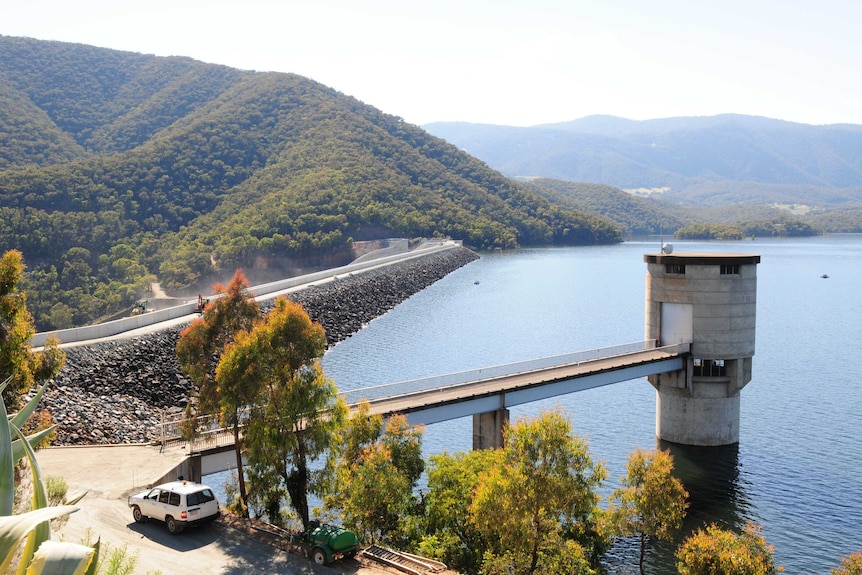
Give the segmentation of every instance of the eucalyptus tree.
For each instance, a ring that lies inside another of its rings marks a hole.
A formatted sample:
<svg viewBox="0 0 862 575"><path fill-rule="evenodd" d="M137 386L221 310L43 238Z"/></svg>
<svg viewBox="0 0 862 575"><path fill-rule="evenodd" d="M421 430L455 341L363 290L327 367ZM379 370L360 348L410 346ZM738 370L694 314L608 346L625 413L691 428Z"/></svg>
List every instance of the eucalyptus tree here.
<svg viewBox="0 0 862 575"><path fill-rule="evenodd" d="M688 495L681 481L672 475L673 469L673 459L669 451L657 450L644 451L638 448L628 456L627 475L621 479L621 487L614 491L611 498L612 506L609 512L619 535L637 535L639 539L639 573L644 574L644 563L646 547L650 537L662 540L670 540L681 526L687 506Z"/></svg>
<svg viewBox="0 0 862 575"><path fill-rule="evenodd" d="M550 411L532 420L522 420L505 430L505 444L498 464L482 473L469 509L470 519L492 545L485 555L482 570L486 575L505 573L524 575L557 573L563 567L570 573L591 573L588 557L594 518L600 514L598 489L606 478L606 471L600 463L593 463L586 441L572 434L571 423L558 411Z"/></svg>
<svg viewBox="0 0 862 575"><path fill-rule="evenodd" d="M369 405L364 402L359 405L339 436L339 441L332 451L328 463L331 470L325 492L324 503L325 510L339 513L344 524L358 533L364 541L389 544L398 547L408 536L404 527L409 524L407 517L416 502L414 491L425 466L421 451L422 427L410 426L404 416L393 415L384 423L382 416L369 414Z"/></svg>
<svg viewBox="0 0 862 575"><path fill-rule="evenodd" d="M332 381L326 378L318 360L326 349L326 335L321 325L312 321L300 304L279 296L275 301L273 309L251 331L238 333L235 342L226 347L216 372L216 379L220 387L233 389L245 386L245 393L254 396L251 413L245 430L248 463L257 477L278 478L305 529L309 524L308 494L312 479L308 464L327 452L347 418L347 407ZM257 487L272 492L273 484ZM270 521L278 521L279 517L270 517Z"/></svg>
<svg viewBox="0 0 862 575"><path fill-rule="evenodd" d="M469 509L481 476L486 470L496 468L502 461L503 450L484 449L465 452L436 454L430 457L427 475L428 488L424 496L425 509L421 517L420 539L418 545L419 554L441 560L460 573L474 574L479 572L485 552L491 547L491 543L470 519Z"/></svg>
<svg viewBox="0 0 862 575"><path fill-rule="evenodd" d="M768 545L757 524L749 522L740 534L730 530L721 528L714 524L699 529L683 541L676 553L678 572L683 575L773 575L783 571L783 567L775 565L772 546Z"/></svg>
<svg viewBox="0 0 862 575"><path fill-rule="evenodd" d="M240 434L240 411L254 400L254 382L234 381L221 385L216 381L215 373L225 347L239 332L250 329L260 319L261 313L258 305L248 288L248 283L241 270L237 270L227 287L217 283L213 289L213 296L203 307L202 315L181 331L176 348L177 356L183 371L191 380L195 387L194 395L197 401L197 413L187 409L187 415L208 414L217 414L233 428L239 490L243 511L247 510L248 499L243 470L242 450L243 446Z"/></svg>

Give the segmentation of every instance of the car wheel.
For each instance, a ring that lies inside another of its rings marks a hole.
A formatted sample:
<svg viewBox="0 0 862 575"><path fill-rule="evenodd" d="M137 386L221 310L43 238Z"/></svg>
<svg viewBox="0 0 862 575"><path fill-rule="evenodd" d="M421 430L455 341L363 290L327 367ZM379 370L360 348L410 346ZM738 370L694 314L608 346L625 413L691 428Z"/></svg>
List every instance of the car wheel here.
<svg viewBox="0 0 862 575"><path fill-rule="evenodd" d="M320 548L315 548L312 555L313 561L317 564L322 565L326 565L326 555L324 551Z"/></svg>
<svg viewBox="0 0 862 575"><path fill-rule="evenodd" d="M167 516L165 520L166 525L168 530L171 534L177 534L183 531L183 525L171 516Z"/></svg>
<svg viewBox="0 0 862 575"><path fill-rule="evenodd" d="M138 505L132 506L133 517L136 523L143 523L147 521L147 516L143 515Z"/></svg>

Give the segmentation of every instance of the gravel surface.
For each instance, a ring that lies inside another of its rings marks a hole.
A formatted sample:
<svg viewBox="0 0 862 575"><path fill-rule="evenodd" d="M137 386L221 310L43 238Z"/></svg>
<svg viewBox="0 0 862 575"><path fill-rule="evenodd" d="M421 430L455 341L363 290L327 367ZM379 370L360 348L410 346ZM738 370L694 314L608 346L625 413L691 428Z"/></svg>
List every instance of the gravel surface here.
<svg viewBox="0 0 862 575"><path fill-rule="evenodd" d="M49 411L58 425L56 445L80 445L146 443L154 439L163 414L180 415L189 399L190 383L181 373L175 352L176 341L183 325L141 336L67 348L66 365L55 379L42 401L41 407ZM330 346L350 336L371 320L384 314L401 302L478 257L475 253L465 248L457 248L349 276L291 293L289 297L302 304L313 320L323 325ZM262 302L263 311L269 311L270 302Z"/></svg>

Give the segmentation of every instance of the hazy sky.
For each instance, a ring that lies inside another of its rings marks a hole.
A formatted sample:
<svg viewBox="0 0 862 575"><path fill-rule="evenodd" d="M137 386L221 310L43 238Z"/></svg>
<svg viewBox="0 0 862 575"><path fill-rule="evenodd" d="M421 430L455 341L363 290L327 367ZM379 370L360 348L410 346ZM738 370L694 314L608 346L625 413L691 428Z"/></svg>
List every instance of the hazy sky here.
<svg viewBox="0 0 862 575"><path fill-rule="evenodd" d="M862 3L858 0L516 0L206 0L0 0L0 34L74 42L157 55L178 55L249 70L291 72L304 75L417 125L437 121L464 121L523 126L571 120L597 113L636 119L727 113L749 114L813 124L862 123Z"/></svg>

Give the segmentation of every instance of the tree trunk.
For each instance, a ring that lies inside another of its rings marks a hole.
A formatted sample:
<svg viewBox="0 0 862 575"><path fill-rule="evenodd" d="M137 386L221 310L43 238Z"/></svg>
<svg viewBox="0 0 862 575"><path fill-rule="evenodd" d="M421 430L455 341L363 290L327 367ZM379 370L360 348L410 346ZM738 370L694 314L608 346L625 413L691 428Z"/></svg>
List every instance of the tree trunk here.
<svg viewBox="0 0 862 575"><path fill-rule="evenodd" d="M248 517L248 498L246 490L242 457L242 448L239 436L239 425L235 416L233 427L235 450L238 478L238 486L240 498L242 505L242 517Z"/></svg>
<svg viewBox="0 0 862 575"><path fill-rule="evenodd" d="M310 522L307 497L307 470L305 465L301 465L286 475L285 480L287 490L293 507L299 516L302 522L304 530L307 530Z"/></svg>
<svg viewBox="0 0 862 575"><path fill-rule="evenodd" d="M640 533L640 550L639 565L640 575L645 575L644 566L645 552L647 540L647 537L645 533Z"/></svg>

